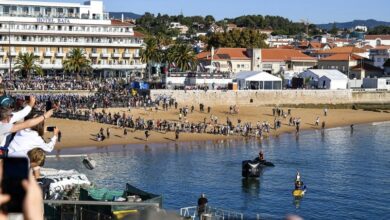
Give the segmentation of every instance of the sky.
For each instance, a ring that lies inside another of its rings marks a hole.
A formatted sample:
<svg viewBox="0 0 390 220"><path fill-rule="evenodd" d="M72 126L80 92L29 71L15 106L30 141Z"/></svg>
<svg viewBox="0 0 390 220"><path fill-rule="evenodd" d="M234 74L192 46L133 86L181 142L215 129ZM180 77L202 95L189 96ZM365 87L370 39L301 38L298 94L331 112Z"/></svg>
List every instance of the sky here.
<svg viewBox="0 0 390 220"><path fill-rule="evenodd" d="M351 21L357 19L362 20L369 19L373 19L390 22L390 0L294 0L103 0L104 2L106 11L115 12L132 12L138 14L143 14L146 12L176 15L182 12L186 16L200 15L204 16L210 14L218 20L225 18L231 18L243 15L255 14L268 15L278 15L294 21L307 20L314 24ZM83 0L45 0L55 2L83 2Z"/></svg>

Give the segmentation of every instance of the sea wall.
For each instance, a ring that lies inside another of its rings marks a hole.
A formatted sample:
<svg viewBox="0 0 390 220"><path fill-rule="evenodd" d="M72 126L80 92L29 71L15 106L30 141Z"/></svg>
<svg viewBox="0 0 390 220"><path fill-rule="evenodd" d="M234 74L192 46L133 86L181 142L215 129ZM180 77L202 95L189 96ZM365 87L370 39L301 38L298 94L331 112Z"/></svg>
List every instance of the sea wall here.
<svg viewBox="0 0 390 220"><path fill-rule="evenodd" d="M151 98L156 98L163 95L173 97L180 103L194 104L196 105L202 103L206 105L244 105L248 104L255 105L291 105L314 104L345 104L368 103L375 103L379 104L390 103L390 91L365 91L337 90L289 90L267 91L206 91L200 91L164 90L151 90Z"/></svg>

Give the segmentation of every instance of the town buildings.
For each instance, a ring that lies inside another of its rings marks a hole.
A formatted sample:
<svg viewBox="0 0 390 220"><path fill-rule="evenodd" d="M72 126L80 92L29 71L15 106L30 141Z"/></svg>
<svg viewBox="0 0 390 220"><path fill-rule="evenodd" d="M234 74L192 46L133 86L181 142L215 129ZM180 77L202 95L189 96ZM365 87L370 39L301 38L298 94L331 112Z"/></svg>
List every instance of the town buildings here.
<svg viewBox="0 0 390 220"><path fill-rule="evenodd" d="M61 72L63 68L62 63L69 55L70 51L74 48L82 48L91 61L94 72L106 75L118 76L141 75L146 65L140 62L140 52L143 42L143 35L133 30L134 25L120 20L110 20L108 14L103 11L103 0L88 0L84 4L74 3L0 0L0 72L6 73L13 69L16 58L19 53L32 53L39 58L39 63L46 73Z"/></svg>
<svg viewBox="0 0 390 220"><path fill-rule="evenodd" d="M298 50L292 49L281 49L275 48L263 49L229 48L220 48L213 51L206 51L198 54L197 59L203 67L210 66L218 71L225 72L233 72L235 73L243 71L264 71L273 74L280 74L286 70L290 70L298 72L314 67L317 63L317 59L304 54Z"/></svg>

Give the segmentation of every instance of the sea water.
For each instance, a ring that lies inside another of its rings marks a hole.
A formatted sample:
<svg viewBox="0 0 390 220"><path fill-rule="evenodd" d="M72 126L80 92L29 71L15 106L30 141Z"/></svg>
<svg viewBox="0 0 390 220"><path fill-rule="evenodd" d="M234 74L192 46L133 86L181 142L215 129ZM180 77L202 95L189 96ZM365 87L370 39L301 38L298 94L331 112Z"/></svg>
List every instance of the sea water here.
<svg viewBox="0 0 390 220"><path fill-rule="evenodd" d="M204 142L177 144L115 146L111 148L95 148L79 152L89 152L91 157L97 162L97 168L91 171L84 169L80 158L48 159L46 166L61 169L76 169L86 174L97 186L115 189L124 189L125 183L129 183L146 191L164 196L164 209L177 210L183 207L196 205L197 200L201 193L205 193L211 206L232 210L244 213L246 219L255 218L257 214L263 219L279 219L288 214L297 214L307 219L390 219L390 123L380 123L376 124L355 126L352 131L350 127L329 129L322 131L311 131L303 132L297 136L293 134L287 134L262 140L235 140L219 142ZM243 160L253 159L260 150L264 151L266 159L274 163L275 167L265 169L258 180L246 180L241 177L241 164ZM301 178L308 188L306 195L299 201L293 199L292 193L296 171L301 172ZM90 153L95 151L100 153Z"/></svg>

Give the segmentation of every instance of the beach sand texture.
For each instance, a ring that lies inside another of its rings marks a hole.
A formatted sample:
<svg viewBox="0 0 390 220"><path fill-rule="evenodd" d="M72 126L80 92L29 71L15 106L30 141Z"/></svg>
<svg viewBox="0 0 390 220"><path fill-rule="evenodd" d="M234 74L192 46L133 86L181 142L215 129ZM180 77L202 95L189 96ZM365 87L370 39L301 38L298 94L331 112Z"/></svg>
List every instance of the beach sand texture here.
<svg viewBox="0 0 390 220"><path fill-rule="evenodd" d="M174 132L163 132L151 131L148 141L145 140L144 131L139 131L133 132L133 129L128 129L128 136L123 135L125 129L110 125L91 122L87 122L59 119L50 119L46 122L46 126L58 126L62 132L62 141L56 145L56 149L83 147L99 147L116 145L139 144L164 143L175 142L175 136ZM325 118L323 109L291 108L292 117L301 117L301 130L317 129L321 129L321 124L324 120L327 128L346 126L353 124L358 124L376 122L390 121L390 113L347 109L328 109L328 116ZM186 119L190 122L203 122L205 117L209 123L211 114L218 116L218 122L225 124L228 116L235 126L240 118L242 123L251 122L254 127L258 121L268 121L273 128L275 118L272 114L272 107L240 106L239 114L229 114L229 106L213 106L210 114L200 112L196 106L193 114L189 113ZM168 111L156 110L132 109L130 113L127 109L118 109L106 109L106 112L110 112L114 113L118 112L133 115L134 118L141 117L145 119L166 119L172 121L179 121L179 112L173 108ZM181 133L179 141L184 142L214 140L222 140L232 138L243 138L239 136L229 136L209 134L205 134ZM270 134L272 136L279 135L286 132L295 132L295 127L288 125L289 116L285 119L282 118L282 127L277 130L271 129ZM107 127L111 128L111 133L110 138L102 142L97 142L95 136L102 127L106 131ZM320 116L320 126L315 126L315 119ZM47 133L45 137L50 137L51 133ZM286 113L288 108L283 108Z"/></svg>

